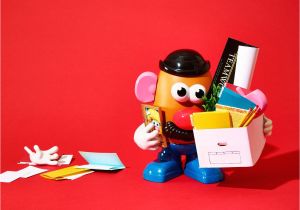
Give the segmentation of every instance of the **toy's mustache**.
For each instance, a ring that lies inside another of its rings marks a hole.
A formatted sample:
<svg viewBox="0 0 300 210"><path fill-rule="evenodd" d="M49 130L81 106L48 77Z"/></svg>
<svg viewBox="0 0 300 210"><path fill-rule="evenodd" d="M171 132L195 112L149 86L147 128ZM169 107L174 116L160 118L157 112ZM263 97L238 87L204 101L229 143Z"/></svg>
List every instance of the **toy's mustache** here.
<svg viewBox="0 0 300 210"><path fill-rule="evenodd" d="M184 130L176 126L173 122L169 121L165 123L164 130L164 135L168 138L179 139L183 141L190 142L194 141L194 137L193 132L192 130Z"/></svg>

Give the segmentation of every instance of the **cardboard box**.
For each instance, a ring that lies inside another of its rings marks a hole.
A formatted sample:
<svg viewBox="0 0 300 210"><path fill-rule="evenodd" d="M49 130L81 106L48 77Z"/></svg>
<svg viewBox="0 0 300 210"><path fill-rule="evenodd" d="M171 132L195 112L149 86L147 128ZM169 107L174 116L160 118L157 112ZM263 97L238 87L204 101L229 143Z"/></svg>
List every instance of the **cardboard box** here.
<svg viewBox="0 0 300 210"><path fill-rule="evenodd" d="M235 167L250 167L255 165L261 154L265 144L265 137L263 131L263 114L252 121L247 127L235 128L209 129L194 129L194 134L197 151L198 154L199 164L201 168L216 168Z"/></svg>

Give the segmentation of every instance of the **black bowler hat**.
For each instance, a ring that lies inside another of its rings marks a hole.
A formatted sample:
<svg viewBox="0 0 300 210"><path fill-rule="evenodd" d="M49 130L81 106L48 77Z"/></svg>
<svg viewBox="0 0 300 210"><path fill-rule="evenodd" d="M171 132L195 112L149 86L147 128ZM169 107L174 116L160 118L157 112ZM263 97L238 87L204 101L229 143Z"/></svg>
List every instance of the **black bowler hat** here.
<svg viewBox="0 0 300 210"><path fill-rule="evenodd" d="M177 50L169 54L164 61L160 61L159 64L160 69L168 73L178 76L197 76L201 75L205 73L209 70L210 66L210 65L209 61L205 61L201 55L197 52L193 50L187 49L180 49L182 50Z"/></svg>

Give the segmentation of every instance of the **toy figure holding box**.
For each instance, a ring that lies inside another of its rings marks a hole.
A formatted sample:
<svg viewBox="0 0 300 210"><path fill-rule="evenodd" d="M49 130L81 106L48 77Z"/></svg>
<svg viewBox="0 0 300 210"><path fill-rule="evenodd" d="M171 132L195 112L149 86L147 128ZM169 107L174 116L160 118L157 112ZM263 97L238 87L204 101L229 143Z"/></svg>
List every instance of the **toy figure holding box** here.
<svg viewBox="0 0 300 210"><path fill-rule="evenodd" d="M218 168L200 168L194 139L193 128L191 124L190 115L194 113L203 111L201 106L203 102L202 98L208 91L212 82L212 78L209 72L210 64L197 52L193 50L177 50L168 55L164 61L160 61L159 65L160 69L159 76L151 72L144 72L137 79L135 87L135 93L138 99L144 103L154 102L154 106L160 107L164 115L166 121L164 126L163 133L168 140L169 144L159 152L156 160L148 164L143 173L144 179L155 182L164 182L176 177L183 173L188 176L203 183L215 183L223 180L223 172ZM155 150L160 148L160 138L157 130L153 130L154 124L151 123L146 126L143 122L136 130L134 136L134 140L139 147L146 150ZM272 122L265 117L264 126L266 135L270 135L272 130ZM184 168L182 168L181 155L186 155L186 162Z"/></svg>

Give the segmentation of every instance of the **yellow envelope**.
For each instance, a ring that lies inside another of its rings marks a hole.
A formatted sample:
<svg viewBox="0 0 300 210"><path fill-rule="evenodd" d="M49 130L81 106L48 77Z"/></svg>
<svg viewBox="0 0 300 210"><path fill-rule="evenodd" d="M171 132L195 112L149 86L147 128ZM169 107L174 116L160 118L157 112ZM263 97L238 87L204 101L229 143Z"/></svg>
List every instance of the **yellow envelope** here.
<svg viewBox="0 0 300 210"><path fill-rule="evenodd" d="M248 115L250 112L250 110L247 110L233 107L217 104L216 105L216 111L225 111L223 110L229 111L231 116L232 122L233 127L241 127L242 123L244 122L247 117L248 119Z"/></svg>
<svg viewBox="0 0 300 210"><path fill-rule="evenodd" d="M230 128L232 127L232 123L231 118L229 111L211 111L209 112L203 112L193 113L191 116L192 123L195 129L204 129L223 128Z"/></svg>
<svg viewBox="0 0 300 210"><path fill-rule="evenodd" d="M80 174L91 170L87 169L79 168L75 168L78 166L71 166L69 167L64 168L57 170L48 172L41 174L41 176L48 179L57 180L61 180L68 176Z"/></svg>

